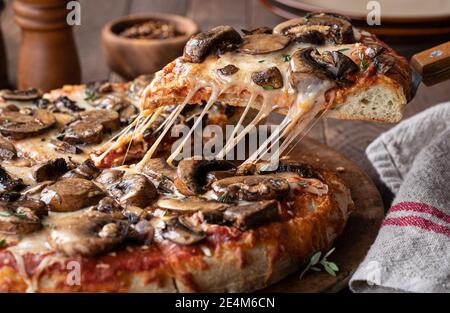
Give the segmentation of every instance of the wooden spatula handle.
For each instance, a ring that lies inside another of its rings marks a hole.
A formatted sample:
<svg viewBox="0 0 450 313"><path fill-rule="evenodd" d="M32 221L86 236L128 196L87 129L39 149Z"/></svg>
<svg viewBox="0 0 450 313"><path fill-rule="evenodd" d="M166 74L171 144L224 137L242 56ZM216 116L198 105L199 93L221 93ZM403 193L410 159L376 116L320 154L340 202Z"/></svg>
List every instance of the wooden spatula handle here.
<svg viewBox="0 0 450 313"><path fill-rule="evenodd" d="M416 72L422 76L422 80L425 85L430 86L446 80L450 78L450 41L445 43L414 55L411 60L411 65L416 71Z"/></svg>

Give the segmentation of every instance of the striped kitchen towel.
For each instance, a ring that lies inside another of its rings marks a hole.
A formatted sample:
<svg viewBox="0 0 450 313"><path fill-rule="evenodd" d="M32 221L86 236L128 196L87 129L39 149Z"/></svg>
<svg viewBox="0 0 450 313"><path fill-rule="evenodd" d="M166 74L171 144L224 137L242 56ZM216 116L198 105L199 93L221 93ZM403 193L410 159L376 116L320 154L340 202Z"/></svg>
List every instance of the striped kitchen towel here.
<svg viewBox="0 0 450 313"><path fill-rule="evenodd" d="M450 101L435 106L403 122L380 136L366 150L367 155L379 174L382 180L396 195L376 239L364 260L360 265L350 281L350 289L355 292L450 292Z"/></svg>

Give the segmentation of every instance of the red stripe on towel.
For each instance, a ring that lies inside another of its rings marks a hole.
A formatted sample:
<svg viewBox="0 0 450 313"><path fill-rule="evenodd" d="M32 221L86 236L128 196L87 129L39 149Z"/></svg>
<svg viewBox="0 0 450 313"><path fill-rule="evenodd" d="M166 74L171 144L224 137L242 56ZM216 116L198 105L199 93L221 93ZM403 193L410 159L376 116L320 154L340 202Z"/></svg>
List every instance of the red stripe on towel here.
<svg viewBox="0 0 450 313"><path fill-rule="evenodd" d="M386 218L383 223L383 226L391 225L396 226L412 226L420 228L429 231L445 235L450 237L450 228L432 222L424 218L416 216L401 216L403 217L390 218Z"/></svg>
<svg viewBox="0 0 450 313"><path fill-rule="evenodd" d="M411 211L429 214L446 222L446 223L450 223L450 215L447 214L443 212L432 206L423 203L417 202L402 202L397 204L390 208L389 212L402 211Z"/></svg>

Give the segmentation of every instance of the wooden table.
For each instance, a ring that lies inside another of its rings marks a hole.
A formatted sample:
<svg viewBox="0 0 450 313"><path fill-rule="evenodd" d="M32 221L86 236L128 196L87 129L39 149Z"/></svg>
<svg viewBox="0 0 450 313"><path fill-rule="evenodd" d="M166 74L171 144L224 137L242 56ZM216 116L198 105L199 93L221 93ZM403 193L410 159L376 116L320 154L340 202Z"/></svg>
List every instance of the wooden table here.
<svg viewBox="0 0 450 313"><path fill-rule="evenodd" d="M259 26L273 26L280 22L281 18L265 10L257 0L151 0L98 0L94 1L80 0L82 11L81 25L74 28L75 35L79 51L83 75L83 82L108 78L110 74L105 62L99 62L102 58L100 43L100 34L101 28L108 20L122 15L152 12L162 12L178 14L189 16L198 22L203 30L219 24L227 24L239 29L250 29ZM379 181L376 173L365 156L364 151L368 144L382 132L393 126L366 122L350 121L327 120L318 123L312 131L311 136L341 152L355 162L374 180L381 192L387 207L392 196ZM430 88L420 87L416 97L407 107L405 113L406 117L411 116L437 103L450 100L450 81L449 81ZM9 59L9 72L13 74L10 80L15 81L14 69L16 68L18 43L20 36L19 30L13 20L10 2L9 0L2 19L2 23Z"/></svg>

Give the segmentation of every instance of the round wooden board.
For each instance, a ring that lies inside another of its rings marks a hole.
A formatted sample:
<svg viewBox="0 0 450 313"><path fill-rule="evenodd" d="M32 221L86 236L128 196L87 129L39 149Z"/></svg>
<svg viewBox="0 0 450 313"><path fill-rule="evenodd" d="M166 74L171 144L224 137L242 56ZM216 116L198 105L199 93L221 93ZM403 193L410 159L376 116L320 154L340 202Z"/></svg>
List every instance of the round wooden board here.
<svg viewBox="0 0 450 313"><path fill-rule="evenodd" d="M301 281L299 277L301 270L291 275L280 282L261 291L264 292L337 292L346 287L350 277L364 257L375 239L384 216L384 209L381 197L373 182L359 167L336 151L312 139L306 138L288 155L293 159L308 162L314 165L326 167L334 170L338 167L343 167L344 171L338 173L350 189L355 206L355 211L351 214L343 233L338 237L333 245L337 250L328 258L341 268L336 277L331 276L325 272L311 272L305 275Z"/></svg>

